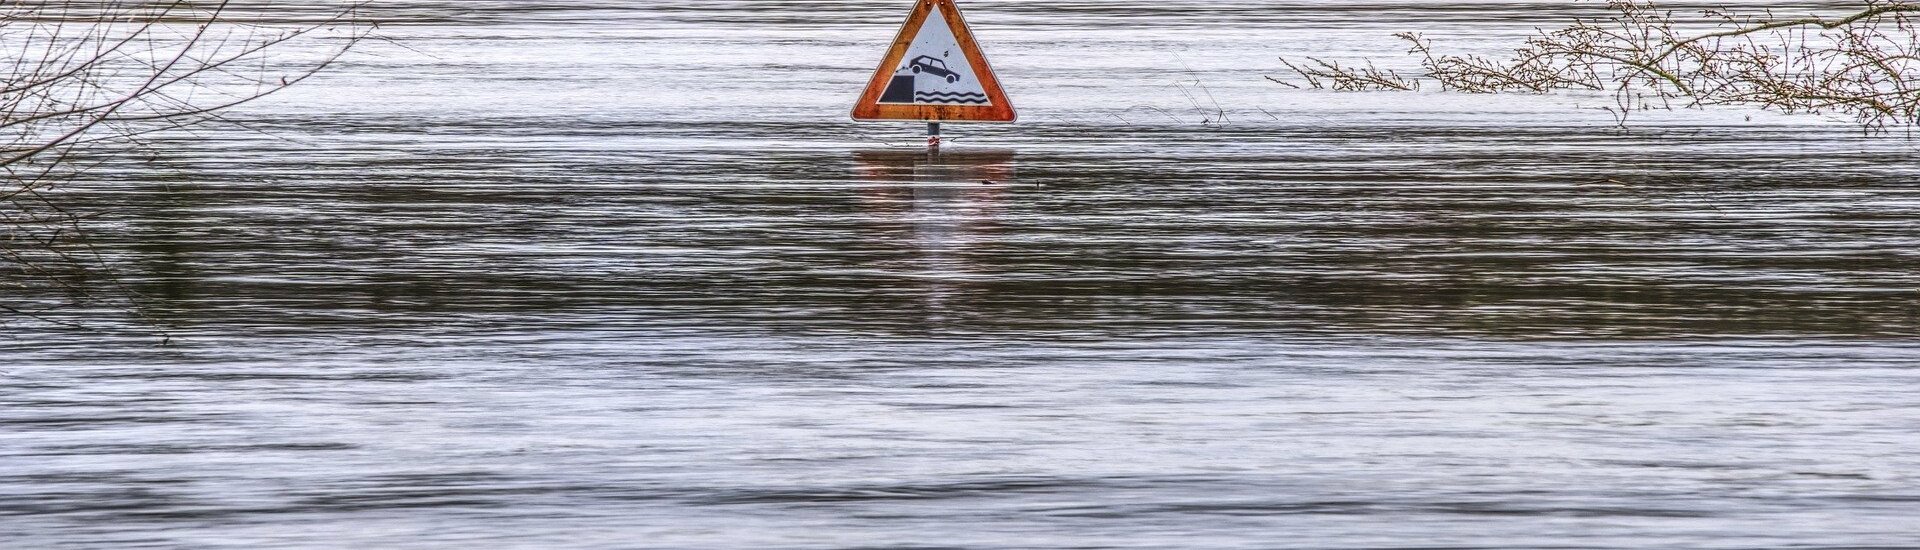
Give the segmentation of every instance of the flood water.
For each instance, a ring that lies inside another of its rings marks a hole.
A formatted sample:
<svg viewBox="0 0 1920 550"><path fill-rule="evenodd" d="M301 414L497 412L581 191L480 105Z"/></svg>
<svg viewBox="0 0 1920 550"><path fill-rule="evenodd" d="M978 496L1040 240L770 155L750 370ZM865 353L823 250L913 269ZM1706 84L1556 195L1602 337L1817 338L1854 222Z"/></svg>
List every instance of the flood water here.
<svg viewBox="0 0 1920 550"><path fill-rule="evenodd" d="M846 114L910 3L899 1L395 2L374 6L385 36L324 77L233 116L239 124L161 137L162 158L112 160L62 192L74 209L104 213L88 230L119 277L94 282L105 299L5 321L0 347L0 548L1910 548L1920 532L1920 168L1920 141L1864 134L1840 121L1725 110L1638 113L1619 130L1603 96L1502 97L1441 94L1336 94L1281 87L1281 55L1404 60L1392 32L1420 30L1452 50L1496 53L1594 6L1571 2L963 1L1024 119L1013 126L950 125L944 153L927 155L915 124L852 124ZM56 300L27 286L16 303Z"/></svg>

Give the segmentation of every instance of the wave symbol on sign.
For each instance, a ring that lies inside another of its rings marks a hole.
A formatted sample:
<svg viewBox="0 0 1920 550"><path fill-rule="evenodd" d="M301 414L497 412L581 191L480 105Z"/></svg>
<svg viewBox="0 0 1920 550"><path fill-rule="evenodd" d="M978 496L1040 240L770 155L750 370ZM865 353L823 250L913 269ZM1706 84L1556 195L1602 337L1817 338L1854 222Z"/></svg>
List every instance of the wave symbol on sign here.
<svg viewBox="0 0 1920 550"><path fill-rule="evenodd" d="M987 95L978 93L923 92L915 92L915 102L920 103L947 104L986 104L990 103Z"/></svg>

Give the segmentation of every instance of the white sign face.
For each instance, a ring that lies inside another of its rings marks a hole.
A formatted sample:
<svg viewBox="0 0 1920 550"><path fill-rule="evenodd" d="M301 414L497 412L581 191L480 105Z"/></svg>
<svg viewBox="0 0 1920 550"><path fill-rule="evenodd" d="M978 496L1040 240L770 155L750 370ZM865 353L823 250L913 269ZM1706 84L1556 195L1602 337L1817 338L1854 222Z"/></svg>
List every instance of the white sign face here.
<svg viewBox="0 0 1920 550"><path fill-rule="evenodd" d="M903 120L938 122L977 122L1010 123L1018 119L1017 112L954 0L916 0L914 8L877 66L854 106L851 116L855 121L880 121Z"/></svg>
<svg viewBox="0 0 1920 550"><path fill-rule="evenodd" d="M886 90L878 100L884 104L939 105L992 105L979 76L971 74L974 64L962 47L947 22L943 8L937 6L934 14L924 20Z"/></svg>

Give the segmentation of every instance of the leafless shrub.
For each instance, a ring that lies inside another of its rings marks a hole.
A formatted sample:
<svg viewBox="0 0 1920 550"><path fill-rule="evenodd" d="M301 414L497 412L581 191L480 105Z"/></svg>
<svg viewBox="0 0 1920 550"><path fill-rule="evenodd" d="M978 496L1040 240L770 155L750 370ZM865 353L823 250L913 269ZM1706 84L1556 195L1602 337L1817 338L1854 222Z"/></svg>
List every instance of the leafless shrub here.
<svg viewBox="0 0 1920 550"><path fill-rule="evenodd" d="M1415 33L1400 34L1422 61L1423 78L1437 81L1445 90L1475 93L1544 93L1561 90L1613 91L1622 123L1631 111L1667 106L1748 105L1784 113L1829 114L1849 117L1869 128L1920 124L1920 37L1915 25L1920 4L1902 1L1868 0L1854 12L1841 16L1779 17L1772 13L1742 14L1717 9L1700 13L1713 28L1686 31L1687 21L1647 0L1609 0L1610 17L1578 20L1567 28L1537 33L1506 59L1436 53L1431 43ZM1326 63L1305 67L1287 64L1313 87L1340 90L1407 90L1418 86L1417 80L1366 68L1343 67Z"/></svg>
<svg viewBox="0 0 1920 550"><path fill-rule="evenodd" d="M89 214L70 211L58 198L59 187L114 156L138 151L153 155L145 136L221 120L223 112L298 84L331 65L369 34L357 18L359 4L344 4L321 18L275 20L276 4L258 1L243 7L230 0L100 0L0 2L0 158L0 310L0 323L7 315L37 317L44 312L18 298L34 288L51 289L86 302L96 298L85 281L109 275L104 262L87 244L82 227ZM289 60L278 53L299 48L305 56Z"/></svg>
<svg viewBox="0 0 1920 550"><path fill-rule="evenodd" d="M1370 62L1361 67L1344 66L1335 61L1328 61L1309 57L1306 62L1299 64L1284 59L1280 60L1291 70L1302 77L1313 89L1332 89L1338 91L1368 91L1373 90L1418 91L1421 86L1419 80L1405 77L1395 71L1379 69ZM1292 87L1300 87L1284 80L1267 77L1271 81Z"/></svg>

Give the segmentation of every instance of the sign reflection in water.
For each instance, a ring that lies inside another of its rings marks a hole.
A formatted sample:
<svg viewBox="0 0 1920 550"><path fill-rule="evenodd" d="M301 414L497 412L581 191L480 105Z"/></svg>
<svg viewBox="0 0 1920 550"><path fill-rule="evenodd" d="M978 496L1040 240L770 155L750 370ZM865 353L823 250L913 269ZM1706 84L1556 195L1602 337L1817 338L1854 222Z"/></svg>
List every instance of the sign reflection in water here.
<svg viewBox="0 0 1920 550"><path fill-rule="evenodd" d="M910 237L900 243L920 252L920 264L909 271L924 285L923 299L931 322L940 320L942 308L958 289L956 284L988 276L969 264L970 249L986 234L996 232L1004 201L1010 200L1009 188L1016 185L1016 151L988 149L935 150L926 152L882 149L857 151L852 155L862 203L876 214L910 228Z"/></svg>

